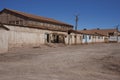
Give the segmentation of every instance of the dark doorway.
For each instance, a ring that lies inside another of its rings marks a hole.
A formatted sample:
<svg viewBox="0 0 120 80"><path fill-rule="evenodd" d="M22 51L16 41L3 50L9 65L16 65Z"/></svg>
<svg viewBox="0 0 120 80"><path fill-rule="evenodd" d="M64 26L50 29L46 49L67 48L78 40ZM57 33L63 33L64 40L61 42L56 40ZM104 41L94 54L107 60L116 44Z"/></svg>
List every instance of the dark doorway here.
<svg viewBox="0 0 120 80"><path fill-rule="evenodd" d="M59 36L54 34L53 37L53 43L59 43Z"/></svg>
<svg viewBox="0 0 120 80"><path fill-rule="evenodd" d="M51 35L47 34L47 41L49 44L49 36Z"/></svg>
<svg viewBox="0 0 120 80"><path fill-rule="evenodd" d="M57 35L56 42L59 43L59 35Z"/></svg>
<svg viewBox="0 0 120 80"><path fill-rule="evenodd" d="M45 42L48 43L50 42L50 34L46 33L45 34Z"/></svg>
<svg viewBox="0 0 120 80"><path fill-rule="evenodd" d="M52 38L52 43L64 43L65 41L64 42L65 38L64 40L65 36L66 35L61 34L53 33L52 37L53 39Z"/></svg>

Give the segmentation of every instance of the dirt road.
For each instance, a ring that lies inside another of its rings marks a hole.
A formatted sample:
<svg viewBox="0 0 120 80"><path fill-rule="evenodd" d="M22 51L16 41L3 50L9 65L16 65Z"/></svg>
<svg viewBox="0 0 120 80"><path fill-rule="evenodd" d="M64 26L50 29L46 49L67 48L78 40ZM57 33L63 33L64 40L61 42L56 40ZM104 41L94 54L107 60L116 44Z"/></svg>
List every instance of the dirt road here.
<svg viewBox="0 0 120 80"><path fill-rule="evenodd" d="M69 46L65 46L56 48L52 47L44 48L25 48L11 51L8 53L0 54L0 80L120 80L120 44L113 43L111 44L97 44L83 45Z"/></svg>

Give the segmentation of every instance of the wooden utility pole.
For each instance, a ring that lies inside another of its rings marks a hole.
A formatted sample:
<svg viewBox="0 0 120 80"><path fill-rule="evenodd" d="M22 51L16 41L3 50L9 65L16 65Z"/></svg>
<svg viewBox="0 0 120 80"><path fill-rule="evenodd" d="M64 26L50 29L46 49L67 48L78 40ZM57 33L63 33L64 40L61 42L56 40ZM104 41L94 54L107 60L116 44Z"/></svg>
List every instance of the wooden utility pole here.
<svg viewBox="0 0 120 80"><path fill-rule="evenodd" d="M119 25L116 26L117 34L117 43L118 41L118 37L119 27L118 29Z"/></svg>
<svg viewBox="0 0 120 80"><path fill-rule="evenodd" d="M75 18L75 29L77 32L78 24L78 15L76 15ZM75 34L75 44L77 44L77 34Z"/></svg>
<svg viewBox="0 0 120 80"><path fill-rule="evenodd" d="M75 17L75 29L77 32L78 25L78 21L79 19L77 14Z"/></svg>

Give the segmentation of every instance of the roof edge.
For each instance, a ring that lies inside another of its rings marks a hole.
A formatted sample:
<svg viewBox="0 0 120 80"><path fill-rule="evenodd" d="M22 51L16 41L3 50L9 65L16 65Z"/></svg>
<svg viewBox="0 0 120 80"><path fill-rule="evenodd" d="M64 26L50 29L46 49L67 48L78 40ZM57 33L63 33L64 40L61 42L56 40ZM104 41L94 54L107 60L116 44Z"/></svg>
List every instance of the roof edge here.
<svg viewBox="0 0 120 80"><path fill-rule="evenodd" d="M41 17L45 19L48 18L46 19L51 19L49 20L42 20L41 18L41 21L48 22L61 25L65 25L73 28L74 26L73 25L62 22L61 21L50 18L45 17L36 15L23 12L17 11L18 10L13 10L6 8L4 8L4 9L0 11L0 13L1 13L6 10L6 11L10 11L11 12L25 17L31 19L35 20L39 20L40 22L40 19L36 19L36 18L26 16L22 14L20 13L22 13L35 16ZM50 21L51 20L53 21Z"/></svg>
<svg viewBox="0 0 120 80"><path fill-rule="evenodd" d="M7 30L11 30L9 28L5 27L3 23L0 22L0 27L1 27Z"/></svg>

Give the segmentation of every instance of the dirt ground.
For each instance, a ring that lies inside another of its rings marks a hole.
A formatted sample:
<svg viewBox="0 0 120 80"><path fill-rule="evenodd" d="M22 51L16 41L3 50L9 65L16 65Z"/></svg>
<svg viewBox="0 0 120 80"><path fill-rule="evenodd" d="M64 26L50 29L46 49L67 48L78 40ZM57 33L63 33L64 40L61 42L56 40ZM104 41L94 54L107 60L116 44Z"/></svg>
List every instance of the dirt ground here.
<svg viewBox="0 0 120 80"><path fill-rule="evenodd" d="M120 80L120 44L115 43L111 43L111 44L106 43L104 44L96 44L84 45L64 46L61 45L60 47L55 46L51 45L46 47L45 46L29 48L24 48L14 49L11 51L10 51L7 53L0 54L0 80Z"/></svg>

